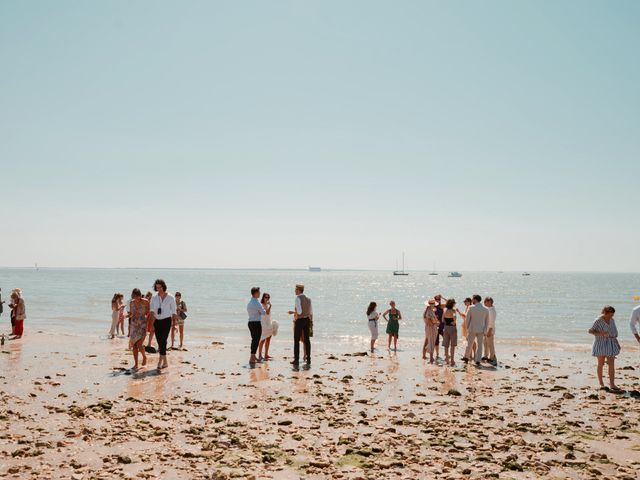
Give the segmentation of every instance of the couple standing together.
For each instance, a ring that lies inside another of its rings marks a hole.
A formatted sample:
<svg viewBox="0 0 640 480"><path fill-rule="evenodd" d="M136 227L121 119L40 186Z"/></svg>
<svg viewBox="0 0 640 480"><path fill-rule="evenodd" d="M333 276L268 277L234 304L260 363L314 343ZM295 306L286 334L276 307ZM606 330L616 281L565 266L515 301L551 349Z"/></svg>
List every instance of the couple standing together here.
<svg viewBox="0 0 640 480"><path fill-rule="evenodd" d="M287 312L294 316L294 360L290 363L295 366L299 366L300 341L304 342L304 348L307 366L311 364L311 350L310 335L313 319L313 315L311 299L304 295L304 284L296 284L295 289L296 298L294 310ZM256 353L260 344L262 333L262 316L267 314L267 312L259 300L260 294L260 287L253 287L251 290L252 297L247 306L248 317L248 325L251 335L251 348L250 365L255 365L256 361Z"/></svg>

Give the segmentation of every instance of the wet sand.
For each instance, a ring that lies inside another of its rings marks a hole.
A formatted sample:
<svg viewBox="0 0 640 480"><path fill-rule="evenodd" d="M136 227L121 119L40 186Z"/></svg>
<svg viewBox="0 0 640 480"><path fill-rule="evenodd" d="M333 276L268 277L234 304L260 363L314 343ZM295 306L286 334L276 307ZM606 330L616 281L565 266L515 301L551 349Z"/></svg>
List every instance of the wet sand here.
<svg viewBox="0 0 640 480"><path fill-rule="evenodd" d="M518 345L498 345L502 363L498 369L433 366L422 361L418 345L400 342L404 350L392 354L381 348L373 357L360 347L314 344L314 362L309 370L292 371L290 364L291 346L281 338L271 351L277 359L252 369L246 365L248 354L244 341L226 339L223 345L193 345L185 352L170 351L170 368L159 373L153 368L158 355L149 355L149 365L135 374L125 370L133 364L124 339L110 340L30 333L24 339L9 342L1 349L0 446L0 476L12 478L163 478L272 478L279 479L312 478L377 479L386 478L640 478L640 399L598 391L594 361L584 347L538 350L532 353ZM640 390L640 351L627 349L618 361L618 384L628 390Z"/></svg>

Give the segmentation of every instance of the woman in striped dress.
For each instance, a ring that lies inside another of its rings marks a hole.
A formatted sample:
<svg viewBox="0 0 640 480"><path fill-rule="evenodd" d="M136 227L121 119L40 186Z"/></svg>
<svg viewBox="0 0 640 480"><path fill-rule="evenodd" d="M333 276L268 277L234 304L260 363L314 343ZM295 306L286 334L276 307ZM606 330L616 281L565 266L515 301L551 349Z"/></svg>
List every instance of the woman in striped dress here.
<svg viewBox="0 0 640 480"><path fill-rule="evenodd" d="M615 309L607 304L603 309L600 317L597 318L588 333L595 335L592 352L593 356L597 357L597 376L601 389L606 389L603 380L603 367L606 359L608 366L608 372L610 387L611 391L621 391L614 383L615 373L615 358L620 352L620 346L617 338L618 334L614 318Z"/></svg>

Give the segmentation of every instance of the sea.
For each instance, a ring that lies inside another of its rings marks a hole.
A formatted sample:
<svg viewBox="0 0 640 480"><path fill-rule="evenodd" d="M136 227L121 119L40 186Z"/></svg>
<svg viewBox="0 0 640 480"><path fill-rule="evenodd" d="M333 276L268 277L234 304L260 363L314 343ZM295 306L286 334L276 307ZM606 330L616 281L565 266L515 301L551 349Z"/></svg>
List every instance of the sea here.
<svg viewBox="0 0 640 480"><path fill-rule="evenodd" d="M465 297L475 294L493 297L497 313L496 340L527 344L591 344L592 338L587 331L605 304L613 305L621 342L633 342L628 323L631 310L639 303L634 297L640 295L640 273L580 273L536 272L524 277L521 272L463 272L461 278L451 278L444 272L410 271L408 276L395 276L389 271L340 271L209 269L137 269L1 268L0 285L5 306L0 322L0 331L7 332L10 328L8 303L11 288L22 288L27 310L26 335L32 329L49 333L101 337L107 334L111 320L110 302L114 292L121 292L128 298L132 289L151 290L156 277L164 279L170 292L180 291L189 309L185 329L188 343L204 343L227 338L248 336L246 308L252 286L257 286L271 295L273 319L278 321L285 339L290 337L291 316L286 312L294 307L294 284L305 283L305 292L314 302L314 340L366 346L369 335L366 312L369 302L376 301L380 313L386 309L390 300L395 300L404 317L400 327L400 341L420 342L424 336L423 312L427 298L439 293L448 298L455 298L460 308Z"/></svg>

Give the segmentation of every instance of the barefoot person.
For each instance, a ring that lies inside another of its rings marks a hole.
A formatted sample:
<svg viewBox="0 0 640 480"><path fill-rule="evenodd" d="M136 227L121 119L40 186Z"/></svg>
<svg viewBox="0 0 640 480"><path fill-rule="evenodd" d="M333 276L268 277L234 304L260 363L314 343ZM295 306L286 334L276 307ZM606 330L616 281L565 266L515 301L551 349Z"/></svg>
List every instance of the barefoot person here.
<svg viewBox="0 0 640 480"><path fill-rule="evenodd" d="M156 353L156 349L152 347L152 341L155 335L153 324L154 319L153 314L149 310L147 321L147 331L149 334L147 347L146 345L145 350L148 353ZM144 297L150 304L153 295L151 291L147 291Z"/></svg>
<svg viewBox="0 0 640 480"><path fill-rule="evenodd" d="M261 304L266 313L261 316L261 325L262 331L258 349L258 361L266 360L270 360L273 358L269 356L269 348L274 326L271 317L271 312L272 306L270 302L270 293L264 293L261 300ZM262 356L263 348L265 353L264 357Z"/></svg>
<svg viewBox="0 0 640 480"><path fill-rule="evenodd" d="M634 308L631 315L630 320L630 325L631 331L635 338L640 344L640 305Z"/></svg>
<svg viewBox="0 0 640 480"><path fill-rule="evenodd" d="M614 319L615 309L611 306L605 304L600 316L595 321L588 333L595 336L591 355L597 357L597 376L601 389L606 389L603 380L603 368L605 361L608 365L609 388L615 392L621 391L615 384L615 358L620 352L620 346L617 339L618 334Z"/></svg>
<svg viewBox="0 0 640 480"><path fill-rule="evenodd" d="M475 358L476 366L480 366L483 348L484 336L487 331L488 319L489 313L487 308L482 305L482 296L475 294L472 298L473 305L469 308L465 321L466 328L468 332L468 343L463 360L466 362L471 358L471 351L473 343L477 342L477 348Z"/></svg>
<svg viewBox="0 0 640 480"><path fill-rule="evenodd" d="M445 301L440 293L434 296L435 304L435 310L434 310L439 322L438 327L438 332L436 338L435 344L436 360L440 360L439 350L440 342L440 337L442 337L444 333L444 329L443 314L444 310L442 302Z"/></svg>
<svg viewBox="0 0 640 480"><path fill-rule="evenodd" d="M300 344L299 340L302 336L304 342L306 355L307 355L306 362L309 366L311 362L311 353L310 330L312 327L313 317L312 304L311 299L304 295L304 284L297 284L295 288L296 299L295 300L295 311L289 311L289 314L294 314L294 359L291 363L295 366L299 366L299 356Z"/></svg>
<svg viewBox="0 0 640 480"><path fill-rule="evenodd" d="M432 298L426 302L426 308L423 314L423 318L425 326L425 340L423 346L423 359L426 359L426 353L429 352L430 358L430 363L434 364L434 351L436 347L436 339L438 335L439 321L436 314L436 300Z"/></svg>
<svg viewBox="0 0 640 480"><path fill-rule="evenodd" d="M130 317L130 342L133 350L134 364L133 369L137 370L139 366L138 361L138 355L142 354L142 366L147 365L147 360L144 347L144 341L146 336L147 326L147 318L150 310L149 303L146 299L142 297L141 291L136 287L132 292L132 299L129 307Z"/></svg>
<svg viewBox="0 0 640 480"><path fill-rule="evenodd" d="M392 339L394 344L394 351L397 351L397 342L399 334L399 322L402 318L401 312L396 308L395 300L390 301L390 308L386 310L383 314L383 318L387 321L386 333L388 334L388 348L390 351Z"/></svg>
<svg viewBox="0 0 640 480"><path fill-rule="evenodd" d="M174 349L175 333L176 328L179 334L179 339L180 343L178 349L181 350L183 349L184 337L184 324L187 317L187 305L182 299L181 292L176 292L175 296L177 312L175 321L171 331L171 348Z"/></svg>
<svg viewBox="0 0 640 480"><path fill-rule="evenodd" d="M247 305L248 321L248 327L251 336L250 359L249 361L250 365L255 365L256 361L256 354L259 344L262 332L261 317L267 313L258 299L260 296L260 287L253 287L251 290L251 299Z"/></svg>
<svg viewBox="0 0 640 480"><path fill-rule="evenodd" d="M465 340L466 343L468 334L466 327L466 317L469 309L472 304L472 301L470 297L466 297L464 301L465 306L464 311L460 311L460 310L456 308L456 311L462 318L461 330L462 336ZM472 355L474 359L476 352L476 347L475 342L472 346Z"/></svg>
<svg viewBox="0 0 640 480"><path fill-rule="evenodd" d="M157 292L151 299L150 309L154 319L154 330L158 344L159 356L157 368L163 369L168 367L167 354L167 342L173 321L176 315L177 310L175 298L167 292L167 286L164 280L158 278L154 283L154 291Z"/></svg>
<svg viewBox="0 0 640 480"><path fill-rule="evenodd" d="M111 339L115 338L118 332L117 331L120 317L120 313L124 308L123 300L124 296L120 293L115 293L113 297L111 302L112 314L112 319L111 326L109 334Z"/></svg>
<svg viewBox="0 0 640 480"><path fill-rule="evenodd" d="M443 313L443 321L444 325L443 338L443 344L445 352L445 363L455 367L455 348L457 345L457 313L455 307L456 303L454 299L448 299Z"/></svg>
<svg viewBox="0 0 640 480"><path fill-rule="evenodd" d="M26 308L24 298L23 298L21 289L15 288L11 293L10 297L12 302L10 306L12 310L12 314L14 319L13 339L18 339L22 337L23 333L23 325L26 318Z"/></svg>
<svg viewBox="0 0 640 480"><path fill-rule="evenodd" d="M497 360L495 350L495 323L497 314L494 305L494 300L490 297L486 297L484 301L484 306L488 309L489 315L488 319L487 332L484 338L484 349L485 355L483 360L488 362L496 366L497 364Z"/></svg>
<svg viewBox="0 0 640 480"><path fill-rule="evenodd" d="M378 321L380 316L376 310L377 305L376 302L370 302L370 303L366 311L368 322L368 327L370 331L371 335L370 348L371 353L375 352L374 351L375 343L379 335L378 328Z"/></svg>

